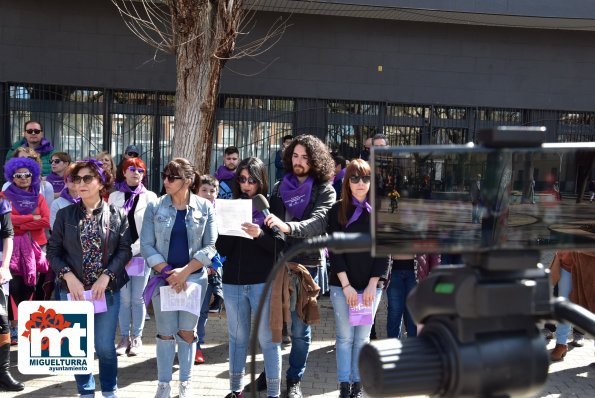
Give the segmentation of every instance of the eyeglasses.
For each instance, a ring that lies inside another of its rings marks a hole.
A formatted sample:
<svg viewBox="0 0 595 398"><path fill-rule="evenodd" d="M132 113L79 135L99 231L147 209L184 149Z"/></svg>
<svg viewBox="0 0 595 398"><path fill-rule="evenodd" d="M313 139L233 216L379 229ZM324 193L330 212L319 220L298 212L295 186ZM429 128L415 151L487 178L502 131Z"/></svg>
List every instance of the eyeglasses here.
<svg viewBox="0 0 595 398"><path fill-rule="evenodd" d="M161 176L162 180L166 180L166 178L168 182L172 183L176 180L181 180L185 177L171 175L163 172L162 171Z"/></svg>
<svg viewBox="0 0 595 398"><path fill-rule="evenodd" d="M13 174L13 178L16 179L25 179L30 178L32 177L32 173L28 172L23 172L25 173L17 173Z"/></svg>
<svg viewBox="0 0 595 398"><path fill-rule="evenodd" d="M71 178L73 183L78 185L79 183L80 185L81 181L85 183L86 184L90 184L93 180L96 177L92 175L86 175L81 177L81 176L76 175Z"/></svg>
<svg viewBox="0 0 595 398"><path fill-rule="evenodd" d="M238 183L241 183L256 184L258 183L258 180L252 177L249 177L247 178L243 176L241 176L237 178Z"/></svg>
<svg viewBox="0 0 595 398"><path fill-rule="evenodd" d="M129 152L126 154L130 157L135 158L139 156L136 152Z"/></svg>
<svg viewBox="0 0 595 398"><path fill-rule="evenodd" d="M49 160L48 163L51 164L58 164L62 162L62 160L60 159L52 159L54 160Z"/></svg>
<svg viewBox="0 0 595 398"><path fill-rule="evenodd" d="M32 135L37 135L41 133L43 131L39 129L26 129L25 132Z"/></svg>
<svg viewBox="0 0 595 398"><path fill-rule="evenodd" d="M129 171L134 172L138 172L139 174L143 174L145 171L145 169L141 168L137 168L133 166L129 166L128 169Z"/></svg>
<svg viewBox="0 0 595 398"><path fill-rule="evenodd" d="M366 184L370 183L371 179L371 176L365 175L367 176L354 176L356 175L349 177L349 181L354 184L356 184L360 182L361 181Z"/></svg>

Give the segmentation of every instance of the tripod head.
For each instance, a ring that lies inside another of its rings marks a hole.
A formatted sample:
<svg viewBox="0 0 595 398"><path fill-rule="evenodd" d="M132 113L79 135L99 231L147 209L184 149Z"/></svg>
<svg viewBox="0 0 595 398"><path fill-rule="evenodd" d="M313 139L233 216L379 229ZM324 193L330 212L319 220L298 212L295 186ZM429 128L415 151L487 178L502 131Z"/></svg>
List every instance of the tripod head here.
<svg viewBox="0 0 595 398"><path fill-rule="evenodd" d="M397 216L391 216L384 208L384 198L377 190L373 196L373 254L382 254L416 252L463 253L464 266L437 268L408 297L408 307L415 322L424 325L419 336L402 341L394 339L375 341L363 348L360 355L360 371L364 388L370 396L426 395L445 397L497 397L526 396L537 393L547 378L549 362L546 344L536 325L541 320L562 316L591 334L595 334L595 316L570 304L551 299L549 276L539 263L540 249L595 249L595 235L590 232L595 215L583 211L579 203L563 203L548 196L535 197L535 169L558 170L549 177L552 184L561 180L562 159L566 155L566 167L576 161L575 168L567 168L564 182L573 181L583 188L593 164L595 149L591 143L575 147L542 144L546 128L526 128L516 127L485 131L479 135L481 146L443 147L373 148L372 165L377 174L412 175L407 180L415 180L420 175L437 177L452 188L469 186L458 191L440 190L434 198L418 198L411 186L401 185L401 202ZM474 183L480 193L468 203L471 188ZM472 223L472 210L480 213L480 224ZM585 176L580 180L581 167Z"/></svg>

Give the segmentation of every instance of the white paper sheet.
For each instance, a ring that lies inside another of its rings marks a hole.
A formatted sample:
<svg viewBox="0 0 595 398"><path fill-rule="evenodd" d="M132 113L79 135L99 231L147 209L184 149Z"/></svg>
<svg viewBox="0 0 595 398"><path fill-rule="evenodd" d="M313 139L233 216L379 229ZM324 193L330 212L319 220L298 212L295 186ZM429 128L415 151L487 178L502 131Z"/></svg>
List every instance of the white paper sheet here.
<svg viewBox="0 0 595 398"><path fill-rule="evenodd" d="M241 226L245 222L252 223L252 200L246 199L237 199L233 200L217 199L216 202L217 215L216 217L219 235L226 235L243 237L245 238L254 239L242 229Z"/></svg>
<svg viewBox="0 0 595 398"><path fill-rule="evenodd" d="M160 291L161 311L186 311L200 317L201 303L201 286L195 283L187 282L187 288L178 293L170 286L164 286L160 287Z"/></svg>

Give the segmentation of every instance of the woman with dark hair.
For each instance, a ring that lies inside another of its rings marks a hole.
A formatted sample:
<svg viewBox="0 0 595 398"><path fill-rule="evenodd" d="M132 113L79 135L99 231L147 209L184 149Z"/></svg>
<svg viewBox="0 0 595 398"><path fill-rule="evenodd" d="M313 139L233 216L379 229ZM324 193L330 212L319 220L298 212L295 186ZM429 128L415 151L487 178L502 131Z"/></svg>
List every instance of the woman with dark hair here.
<svg viewBox="0 0 595 398"><path fill-rule="evenodd" d="M94 159L86 159L75 164L71 172L72 181L76 186L80 199L78 203L64 208L58 211L49 243L47 254L52 268L62 283L60 295L61 300L66 301L69 292L72 300L80 301L85 300L84 291L91 291L92 300L105 300L107 311L94 314L94 348L99 360L99 378L103 397L116 397L118 363L114 345L120 302L120 289L129 280L124 268L131 257L131 243L127 217L123 210L103 202L102 197L112 184L112 175L102 168L102 163ZM75 375L78 391L81 397L93 397L95 392L95 380L93 374Z"/></svg>
<svg viewBox="0 0 595 398"><path fill-rule="evenodd" d="M190 283L199 284L201 294L200 301L204 301L207 285L207 273L203 268L209 266L216 253L215 244L217 237L217 229L214 217L214 210L210 202L194 194L200 183L200 176L188 160L181 158L174 158L165 166L161 175L166 193L156 201L147 204L140 236L141 252L147 263L153 270L153 276L149 281L143 295L146 303L152 300L155 314L157 331L156 344L158 379L158 386L155 398L170 397L173 364L177 343L179 368L179 398L191 397L191 377L194 364L193 358L196 350L198 316L188 311L161 311L160 286L168 285L178 293L187 289Z"/></svg>
<svg viewBox="0 0 595 398"><path fill-rule="evenodd" d="M330 295L335 314L336 334L336 355L338 379L340 386L340 398L363 398L358 362L359 353L364 344L368 343L373 320L381 297L383 285L388 275L388 258L372 258L369 252L345 253L336 253L330 250ZM338 232L365 233L369 231L371 207L368 201L371 179L371 169L367 162L361 159L355 159L349 163L346 169L342 191L341 199L332 206L328 214L328 233ZM372 308L372 315L369 323L353 325L350 321L350 309L359 305Z"/></svg>
<svg viewBox="0 0 595 398"><path fill-rule="evenodd" d="M121 165L124 178L123 182L119 184L116 191L110 194L108 203L117 207L123 208L127 215L132 244L132 252L133 258L130 265L131 269L142 266L142 273L129 271L130 281L120 290L120 301L119 323L121 339L116 348L117 356L126 353L130 356L137 356L142 346L142 334L145 322L146 308L142 295L149 278L150 269L145 266L144 260L140 254L140 233L147 204L157 200L156 194L146 189L142 182L144 176L146 172L146 163L139 157L131 157L124 160ZM132 325L132 336L130 333Z"/></svg>
<svg viewBox="0 0 595 398"><path fill-rule="evenodd" d="M264 224L264 214L253 207L252 223L244 223L241 227L252 239L234 236L219 236L216 246L219 253L226 258L223 275L223 294L225 298L229 340L229 368L231 393L225 398L234 398L243 397L243 382L252 320L256 313L259 301L263 294L267 296L264 308L269 308L271 291L264 290L266 280L273 266L277 255L284 247L284 238L281 232L274 232ZM281 369L281 352L280 343L274 343L271 329L269 325L269 311L265 310L258 326L258 336L264 359L268 397L278 397L280 393ZM234 199L242 198L251 199L259 194L266 195L268 191L266 165L259 159L251 157L241 161L236 171L238 188L234 193Z"/></svg>
<svg viewBox="0 0 595 398"><path fill-rule="evenodd" d="M65 152L55 152L51 157L49 161L51 165L51 172L47 175L46 180L52 184L54 192L54 197L55 199L59 197L61 192L65 186L65 179L64 174L70 165L72 160L69 154Z"/></svg>
<svg viewBox="0 0 595 398"><path fill-rule="evenodd" d="M18 157L10 159L4 166L4 177L10 184L0 196L8 200L12 206L11 218L14 229L15 238L14 239L15 249L11 258L13 278L10 282L10 297L9 316L11 320L11 344L18 344L18 314L15 310L20 302L30 300L35 292L39 271L47 272L47 268L38 269L38 265L47 267L47 262L39 265L32 246L37 245L35 251L39 254L47 242L45 230L50 227L50 212L43 195L40 194L40 173L41 169L39 163L29 158Z"/></svg>
<svg viewBox="0 0 595 398"><path fill-rule="evenodd" d="M0 269L0 388L9 391L23 391L24 385L13 378L10 372L10 345L11 341L8 314L9 301L8 300L10 272L9 268L13 247L13 240L14 232L11 217L11 208L10 203L6 200L0 197L0 258L2 261Z"/></svg>

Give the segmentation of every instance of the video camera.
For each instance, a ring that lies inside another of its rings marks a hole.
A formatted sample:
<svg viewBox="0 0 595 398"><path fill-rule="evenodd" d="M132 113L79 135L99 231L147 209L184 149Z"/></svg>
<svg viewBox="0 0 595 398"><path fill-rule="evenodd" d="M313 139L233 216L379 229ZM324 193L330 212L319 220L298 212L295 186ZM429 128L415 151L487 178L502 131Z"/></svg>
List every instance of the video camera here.
<svg viewBox="0 0 595 398"><path fill-rule="evenodd" d="M374 256L410 253L461 253L464 265L439 267L417 286L408 298L408 307L415 322L424 326L419 336L401 341L394 339L375 341L363 348L359 359L362 385L369 396L427 395L445 397L495 397L535 395L547 379L549 359L545 341L536 325L540 320L555 318L573 323L592 335L595 331L595 318L592 313L566 301L551 300L549 275L540 263L540 250L595 250L595 211L583 197L595 160L595 143L567 144L544 144L545 128L525 127L506 127L482 132L477 136L481 145L452 146L374 147L370 163L376 177L372 187L372 252ZM395 189L401 194L397 213L391 211L387 191ZM563 198L561 192L573 194Z"/></svg>

